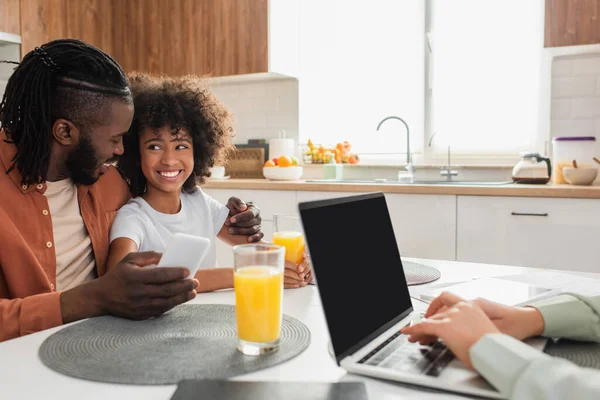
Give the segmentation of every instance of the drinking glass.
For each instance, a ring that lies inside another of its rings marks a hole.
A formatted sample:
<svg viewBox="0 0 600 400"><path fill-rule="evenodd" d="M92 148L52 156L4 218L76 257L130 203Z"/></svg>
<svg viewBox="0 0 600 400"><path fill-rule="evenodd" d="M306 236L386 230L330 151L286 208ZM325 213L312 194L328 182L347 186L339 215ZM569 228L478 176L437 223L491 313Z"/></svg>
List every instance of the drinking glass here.
<svg viewBox="0 0 600 400"><path fill-rule="evenodd" d="M300 218L296 216L280 214L274 214L273 219L273 243L285 247L285 259L296 264L301 264L304 258L305 242L301 224Z"/></svg>
<svg viewBox="0 0 600 400"><path fill-rule="evenodd" d="M258 355L272 352L279 349L282 315L283 279L285 250L283 246L268 244L246 244L233 247L234 257L234 285L236 300L236 315L238 339L237 349L245 355Z"/></svg>

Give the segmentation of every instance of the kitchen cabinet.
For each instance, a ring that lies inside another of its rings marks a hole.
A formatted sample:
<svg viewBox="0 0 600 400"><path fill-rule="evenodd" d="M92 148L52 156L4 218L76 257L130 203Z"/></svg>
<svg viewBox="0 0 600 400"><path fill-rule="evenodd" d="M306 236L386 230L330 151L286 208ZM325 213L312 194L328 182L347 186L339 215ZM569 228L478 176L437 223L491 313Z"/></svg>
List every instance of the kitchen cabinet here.
<svg viewBox="0 0 600 400"><path fill-rule="evenodd" d="M385 194L386 200L400 253L404 257L412 257L449 260L455 260L456 202L456 196L450 195L423 195ZM312 192L298 191L298 202L332 198L358 194L357 193L323 192ZM356 226L356 239L359 244L361 235L370 234L376 234L371 232L361 232L360 226Z"/></svg>
<svg viewBox="0 0 600 400"><path fill-rule="evenodd" d="M386 194L387 203L400 253L404 257L411 257L446 260L456 260L456 196L450 195L410 195Z"/></svg>
<svg viewBox="0 0 600 400"><path fill-rule="evenodd" d="M11 33L9 34L20 35L20 9L19 0L0 0L0 32Z"/></svg>
<svg viewBox="0 0 600 400"><path fill-rule="evenodd" d="M448 260L455 260L456 242L455 238L456 226L456 196L450 195L408 195L386 194L386 199L400 252L403 257L413 257ZM272 237L273 229L272 219L274 213L297 215L297 204L301 202L349 196L359 194L354 192L275 191L265 190L205 189L206 193L225 204L232 195L247 201L255 202L261 209L262 223L262 229L268 241ZM217 249L217 258L220 266L227 266L232 265L233 259L230 247L218 242ZM363 232L356 226L356 240L359 244L361 235L373 233ZM324 221L324 227L331 229L333 234L336 227L328 226Z"/></svg>
<svg viewBox="0 0 600 400"><path fill-rule="evenodd" d="M59 38L77 38L99 47L114 57L128 73L135 70L176 76L187 74L222 76L269 73L294 74L297 62L297 23L294 18L294 5L297 1L281 0L90 0L83 1L57 0L50 2L43 0L21 0L23 54L43 43Z"/></svg>
<svg viewBox="0 0 600 400"><path fill-rule="evenodd" d="M600 43L600 25L598 21L600 17L600 2L596 0L546 0L545 5L545 47L554 47L580 45L593 44Z"/></svg>
<svg viewBox="0 0 600 400"><path fill-rule="evenodd" d="M477 262L589 272L600 272L600 201L583 199L570 199L458 196L457 211L457 261Z"/></svg>

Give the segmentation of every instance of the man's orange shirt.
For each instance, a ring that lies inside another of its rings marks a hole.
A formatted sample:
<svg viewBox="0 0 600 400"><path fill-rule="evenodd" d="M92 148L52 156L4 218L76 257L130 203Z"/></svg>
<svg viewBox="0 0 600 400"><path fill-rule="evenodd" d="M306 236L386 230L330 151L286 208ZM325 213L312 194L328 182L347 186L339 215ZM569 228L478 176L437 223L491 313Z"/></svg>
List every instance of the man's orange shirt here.
<svg viewBox="0 0 600 400"><path fill-rule="evenodd" d="M0 130L0 342L9 339L57 326L63 323L60 305L60 292L56 292L56 259L51 214L45 194L46 184L22 186L20 172L16 168L7 174L17 150L14 144L7 143L5 133ZM98 276L105 274L109 245L109 231L117 211L130 197L128 185L115 168L111 167L94 185L78 185L78 199L81 215L91 240Z"/></svg>

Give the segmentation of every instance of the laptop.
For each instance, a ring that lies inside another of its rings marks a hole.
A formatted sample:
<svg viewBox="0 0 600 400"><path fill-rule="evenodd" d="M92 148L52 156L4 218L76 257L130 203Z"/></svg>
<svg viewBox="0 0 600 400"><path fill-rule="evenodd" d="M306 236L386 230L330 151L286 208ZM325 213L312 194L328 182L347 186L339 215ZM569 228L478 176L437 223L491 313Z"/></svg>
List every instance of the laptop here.
<svg viewBox="0 0 600 400"><path fill-rule="evenodd" d="M299 210L318 288L336 361L342 368L352 373L454 392L491 398L504 398L501 394L476 373L454 358L451 352L439 341L431 346L423 346L417 343L408 343L406 335L400 334L400 329L410 324L417 314L413 309L394 232L383 192L299 203Z"/></svg>

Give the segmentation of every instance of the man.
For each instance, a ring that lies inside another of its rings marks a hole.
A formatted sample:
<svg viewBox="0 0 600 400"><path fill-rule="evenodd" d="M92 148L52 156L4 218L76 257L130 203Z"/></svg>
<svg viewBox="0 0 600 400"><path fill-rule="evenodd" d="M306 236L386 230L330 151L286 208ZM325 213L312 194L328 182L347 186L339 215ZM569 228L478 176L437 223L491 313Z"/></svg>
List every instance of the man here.
<svg viewBox="0 0 600 400"><path fill-rule="evenodd" d="M108 314L135 319L142 319L159 315L174 307L195 297L198 283L185 268L142 268L159 262L160 254L150 252L130 254L107 272L108 234L116 212L130 197L127 184L111 164L123 151L122 138L129 128L133 115L133 103L125 74L117 62L97 48L76 40L57 40L44 45L27 54L9 79L0 109L0 222L0 341L9 339L85 318ZM227 223L234 234L247 235L250 242L261 240L259 209L232 197L227 205L231 212Z"/></svg>

